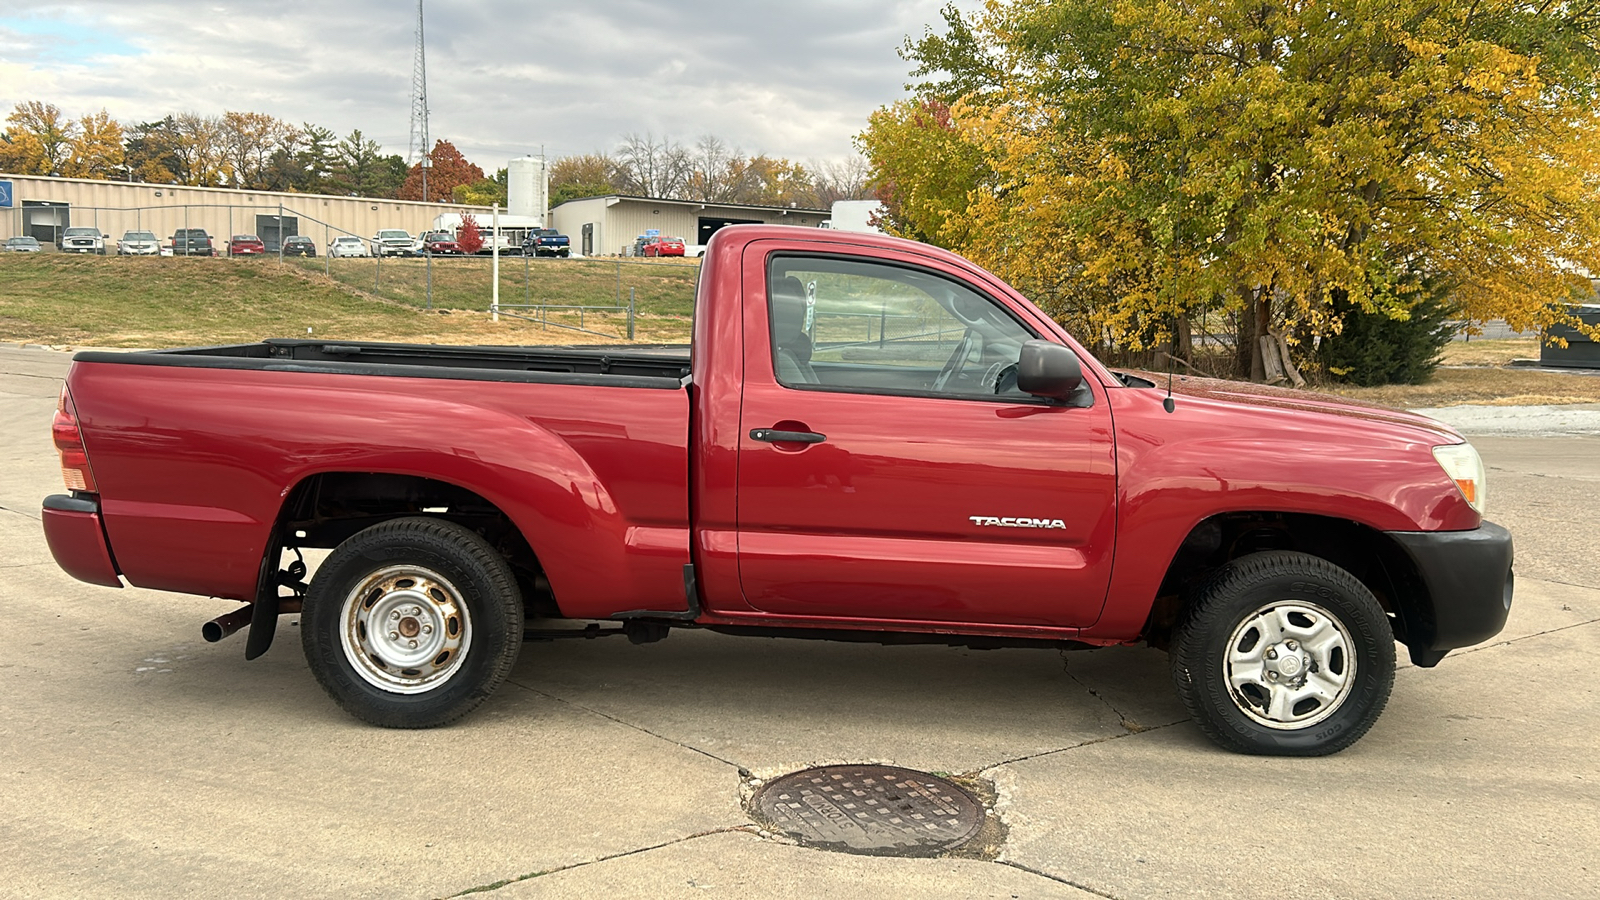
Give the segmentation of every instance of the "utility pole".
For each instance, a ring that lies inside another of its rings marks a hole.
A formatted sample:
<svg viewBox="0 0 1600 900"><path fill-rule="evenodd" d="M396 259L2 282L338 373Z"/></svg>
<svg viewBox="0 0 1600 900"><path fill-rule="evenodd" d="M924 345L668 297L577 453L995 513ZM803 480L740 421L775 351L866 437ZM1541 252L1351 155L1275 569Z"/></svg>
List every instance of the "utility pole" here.
<svg viewBox="0 0 1600 900"><path fill-rule="evenodd" d="M410 133L410 148L408 154L408 162L420 160L422 180L422 200L428 203L428 170L430 166L430 154L426 76L423 0L417 0L416 46L414 60Z"/></svg>

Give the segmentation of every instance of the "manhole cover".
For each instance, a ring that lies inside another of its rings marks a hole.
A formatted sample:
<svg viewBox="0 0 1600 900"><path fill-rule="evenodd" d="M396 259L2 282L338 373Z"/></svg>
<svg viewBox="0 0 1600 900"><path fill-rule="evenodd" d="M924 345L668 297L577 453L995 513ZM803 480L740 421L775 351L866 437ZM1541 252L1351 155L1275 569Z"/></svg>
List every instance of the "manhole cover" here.
<svg viewBox="0 0 1600 900"><path fill-rule="evenodd" d="M964 843L977 832L984 818L984 807L964 789L942 778L903 768L873 765L847 765L808 769L777 778L761 788L751 802L756 811L774 830L784 832L803 843L829 849L873 855L928 856Z"/></svg>

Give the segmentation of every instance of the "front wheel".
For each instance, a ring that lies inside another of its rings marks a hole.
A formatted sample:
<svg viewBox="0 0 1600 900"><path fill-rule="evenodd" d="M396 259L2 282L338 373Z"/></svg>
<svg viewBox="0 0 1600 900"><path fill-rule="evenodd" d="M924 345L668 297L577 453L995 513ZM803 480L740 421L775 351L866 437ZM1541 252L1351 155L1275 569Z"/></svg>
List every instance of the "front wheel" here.
<svg viewBox="0 0 1600 900"><path fill-rule="evenodd" d="M390 520L357 533L336 548L319 569L305 597L301 626L307 663L320 684L339 705L358 718L383 727L422 728L443 725L461 718L489 697L510 672L522 643L523 605L514 576L504 558L476 533L450 521L421 517Z"/></svg>
<svg viewBox="0 0 1600 900"><path fill-rule="evenodd" d="M1226 564L1192 594L1175 629L1171 650L1172 672L1179 696L1202 731L1222 747L1244 753L1289 756L1318 756L1339 752L1363 736L1381 714L1393 686L1395 667L1394 639L1386 616L1371 592L1348 572L1318 557L1290 552L1250 554Z"/></svg>

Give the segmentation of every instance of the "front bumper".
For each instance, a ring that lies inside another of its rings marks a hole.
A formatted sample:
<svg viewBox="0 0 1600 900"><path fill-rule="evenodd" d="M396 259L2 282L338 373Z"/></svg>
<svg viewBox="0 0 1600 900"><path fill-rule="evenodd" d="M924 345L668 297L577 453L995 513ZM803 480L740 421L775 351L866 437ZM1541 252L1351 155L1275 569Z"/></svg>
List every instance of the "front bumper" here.
<svg viewBox="0 0 1600 900"><path fill-rule="evenodd" d="M1503 630L1512 602L1514 549L1511 534L1504 528L1486 521L1471 531L1388 533L1409 557L1421 579L1425 597L1415 597L1400 610L1405 641L1416 665L1434 666L1449 651L1486 641Z"/></svg>
<svg viewBox="0 0 1600 900"><path fill-rule="evenodd" d="M123 587L102 526L98 500L87 496L51 495L43 501L42 520L47 543L56 562L65 572L82 581L112 587Z"/></svg>

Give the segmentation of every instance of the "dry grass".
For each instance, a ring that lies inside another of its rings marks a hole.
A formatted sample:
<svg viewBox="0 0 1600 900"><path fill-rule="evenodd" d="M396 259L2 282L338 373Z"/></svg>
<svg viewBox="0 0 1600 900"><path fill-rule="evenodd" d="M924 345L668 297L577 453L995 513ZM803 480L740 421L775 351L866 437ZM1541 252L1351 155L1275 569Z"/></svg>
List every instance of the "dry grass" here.
<svg viewBox="0 0 1600 900"><path fill-rule="evenodd" d="M268 337L316 336L336 339L458 344L513 344L618 343L625 332L625 316L600 316L601 330L613 330L615 338L538 325L508 316L495 324L483 308L424 311L409 303L378 297L304 268L263 260L156 258L121 259L43 254L0 254L0 340L66 346L163 347L252 342ZM644 307L635 324L637 342L683 342L689 338L689 316L679 311L675 295L657 308ZM553 269L545 280L554 281L560 272ZM610 303L609 295L588 302Z"/></svg>
<svg viewBox="0 0 1600 900"><path fill-rule="evenodd" d="M1538 359L1540 354L1539 341L1537 337L1509 339L1474 339L1467 341L1452 341L1443 349L1440 362L1445 366L1508 366L1514 359Z"/></svg>
<svg viewBox="0 0 1600 900"><path fill-rule="evenodd" d="M1439 368L1429 383L1421 385L1392 385L1370 388L1342 386L1324 389L1348 398L1400 408L1423 408L1466 404L1506 406L1515 405L1557 405L1600 402L1600 375L1565 374L1483 366L1462 368Z"/></svg>

